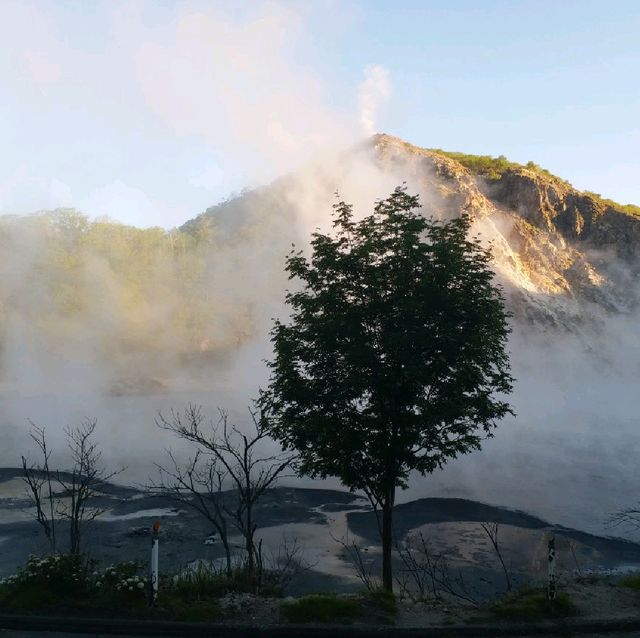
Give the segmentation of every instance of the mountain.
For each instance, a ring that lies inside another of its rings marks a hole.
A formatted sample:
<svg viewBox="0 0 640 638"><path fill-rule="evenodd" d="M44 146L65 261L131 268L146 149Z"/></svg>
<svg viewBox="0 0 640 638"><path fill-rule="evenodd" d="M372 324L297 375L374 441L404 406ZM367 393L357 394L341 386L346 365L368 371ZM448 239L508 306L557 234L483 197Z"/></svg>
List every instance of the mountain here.
<svg viewBox="0 0 640 638"><path fill-rule="evenodd" d="M474 232L493 244L494 266L517 325L527 330L579 333L601 330L612 317L631 317L638 304L640 208L620 205L588 192L582 192L534 164L518 165L505 159L419 148L388 135L377 135L357 147L318 161L272 183L218 204L174 230L133 228L103 219L93 221L74 210L60 210L23 217L0 217L0 383L13 387L47 386L51 378L79 380L115 393L158 392L188 378L210 376L211 366L225 366L239 347L257 338L264 340L272 317L280 313L287 280L282 265L292 243L305 247L315 227L328 228L335 190L361 214L368 214L375 200L388 195L400 182L421 196L424 214L445 218L467 211L474 220Z"/></svg>
<svg viewBox="0 0 640 638"><path fill-rule="evenodd" d="M640 207L615 203L591 192L579 192L567 182L530 162L526 166L511 162L503 157L478 156L417 147L391 135L379 134L341 161L347 172L357 172L363 158L371 160L378 172L409 184L409 190L421 192L425 214L445 219L466 210L476 222L475 230L493 244L495 269L507 291L510 308L518 318L536 325L560 327L574 332L585 321L595 321L610 313L630 313L638 304L638 278L640 274ZM265 216L277 215L292 222L296 211L286 193L291 189L300 191L299 176L290 176L259 192L253 192L212 208L183 226L182 231L191 232L208 224L224 224L233 219L238 229L238 219L253 219L257 209ZM332 186L334 190L346 171L342 165ZM327 180L327 171L319 169L315 177L320 182ZM314 176L305 175L303 185ZM260 206L267 199L268 206Z"/></svg>
<svg viewBox="0 0 640 638"><path fill-rule="evenodd" d="M399 171L425 181L434 209L441 215L466 209L478 223L478 227L494 244L494 263L509 291L512 310L521 318L572 329L588 315L631 312L637 304L640 234L640 207L619 205L594 193L578 191L567 182L530 162L526 166L508 162L505 157L495 158L421 149L386 135L378 135L373 142L374 154L382 165L395 164Z"/></svg>

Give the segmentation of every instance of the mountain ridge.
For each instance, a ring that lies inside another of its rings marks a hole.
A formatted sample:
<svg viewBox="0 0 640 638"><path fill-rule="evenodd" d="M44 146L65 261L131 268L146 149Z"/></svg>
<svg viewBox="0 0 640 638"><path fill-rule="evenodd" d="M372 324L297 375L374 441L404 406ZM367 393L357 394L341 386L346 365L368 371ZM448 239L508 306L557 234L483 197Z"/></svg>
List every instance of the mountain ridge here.
<svg viewBox="0 0 640 638"><path fill-rule="evenodd" d="M65 210L24 217L0 217L0 382L32 383L33 374L23 360L34 360L34 369L46 384L47 370L57 370L61 358L79 361L78 367L104 377L103 362L112 367L103 381L117 394L127 394L130 386L144 391L173 386L169 378L186 368L205 379L210 362L230 360L230 353L252 340L265 338L271 318L280 312L288 280L283 265L292 243L305 247L314 228L327 227L337 188L358 214L367 214L376 198L384 197L401 182L420 195L424 213L444 219L467 211L474 220L473 232L492 245L496 275L503 288L515 325L528 329L586 334L587 341L613 317L633 317L638 308L640 272L640 217L579 190L535 165L520 165L504 160L421 148L381 133L340 154L211 207L176 230L139 229L100 219L93 221L74 211Z"/></svg>

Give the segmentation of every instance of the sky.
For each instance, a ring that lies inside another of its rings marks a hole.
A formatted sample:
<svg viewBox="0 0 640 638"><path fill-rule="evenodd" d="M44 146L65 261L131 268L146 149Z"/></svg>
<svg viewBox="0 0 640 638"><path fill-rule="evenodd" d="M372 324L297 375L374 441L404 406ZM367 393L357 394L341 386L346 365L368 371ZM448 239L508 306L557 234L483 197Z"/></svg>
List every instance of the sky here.
<svg viewBox="0 0 640 638"><path fill-rule="evenodd" d="M636 0L606 2L526 0L383 2L370 1L234 2L54 0L0 0L0 214L21 214L58 207L74 207L92 217L107 216L131 225L175 227L242 189L267 182L331 149L347 147L373 132L388 132L420 146L506 157L523 163L532 160L582 189L598 192L619 202L640 204L640 3Z"/></svg>

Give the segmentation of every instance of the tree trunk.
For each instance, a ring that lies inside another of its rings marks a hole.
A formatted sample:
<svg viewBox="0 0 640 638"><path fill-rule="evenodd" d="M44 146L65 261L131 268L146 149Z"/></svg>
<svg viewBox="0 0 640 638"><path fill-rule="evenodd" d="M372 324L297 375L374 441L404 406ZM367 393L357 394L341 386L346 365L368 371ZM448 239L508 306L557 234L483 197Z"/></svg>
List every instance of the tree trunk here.
<svg viewBox="0 0 640 638"><path fill-rule="evenodd" d="M221 534L221 538L223 546L225 551L226 563L226 573L228 578L230 579L232 575L232 569L231 552L226 532L226 529L224 535Z"/></svg>
<svg viewBox="0 0 640 638"><path fill-rule="evenodd" d="M253 576L255 569L254 551L253 532L252 506L248 501L247 503L245 539L245 547L247 554L247 569L249 574Z"/></svg>
<svg viewBox="0 0 640 638"><path fill-rule="evenodd" d="M77 556L80 552L80 531L78 521L73 517L70 522L70 553Z"/></svg>
<svg viewBox="0 0 640 638"><path fill-rule="evenodd" d="M389 490L383 506L382 537L382 547L383 563L382 570L383 588L389 592L393 592L392 557L393 533L393 509L395 497L395 485L389 489Z"/></svg>

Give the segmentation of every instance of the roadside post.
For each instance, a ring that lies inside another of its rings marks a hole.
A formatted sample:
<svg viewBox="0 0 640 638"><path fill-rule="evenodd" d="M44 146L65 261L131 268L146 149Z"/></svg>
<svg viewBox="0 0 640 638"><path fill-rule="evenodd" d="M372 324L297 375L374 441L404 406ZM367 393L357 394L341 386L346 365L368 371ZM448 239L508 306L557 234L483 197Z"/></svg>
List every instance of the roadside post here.
<svg viewBox="0 0 640 638"><path fill-rule="evenodd" d="M159 535L160 525L159 520L153 523L152 531L152 535L151 539L152 543L151 552L151 605L157 606L159 579L158 568L159 546Z"/></svg>
<svg viewBox="0 0 640 638"><path fill-rule="evenodd" d="M552 535L549 540L548 545L548 587L547 598L551 601L555 600L556 596L556 554L555 537Z"/></svg>

